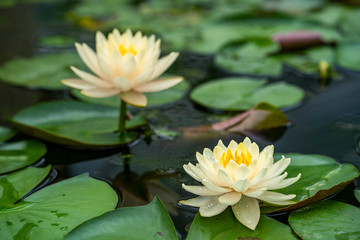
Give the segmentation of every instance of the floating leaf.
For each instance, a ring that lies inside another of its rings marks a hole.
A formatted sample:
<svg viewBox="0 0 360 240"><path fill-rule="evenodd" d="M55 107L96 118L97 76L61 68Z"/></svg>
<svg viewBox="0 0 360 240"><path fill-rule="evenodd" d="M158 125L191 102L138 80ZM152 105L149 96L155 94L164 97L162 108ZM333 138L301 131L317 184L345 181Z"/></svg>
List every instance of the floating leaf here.
<svg viewBox="0 0 360 240"><path fill-rule="evenodd" d="M48 89L63 89L67 87L60 83L61 79L74 77L74 75L71 71L69 66L73 65L78 67L83 66L80 57L75 53L62 53L60 54L52 54L25 59L21 58L15 59L8 62L0 68L0 80L11 84L29 87Z"/></svg>
<svg viewBox="0 0 360 240"><path fill-rule="evenodd" d="M342 67L347 68L353 70L360 70L360 57L358 54L354 54L354 52L359 52L360 50L360 44L348 44L346 45L340 45L337 47L336 56L337 64L338 64Z"/></svg>
<svg viewBox="0 0 360 240"><path fill-rule="evenodd" d="M119 135L116 133L118 124L118 119L119 109L115 108L92 104L90 104L74 101L52 101L35 105L21 111L14 116L12 120L16 127L25 132L36 137L49 141L71 146L97 148L110 147L128 143L135 140L138 134L130 131L125 135ZM126 129L133 129L143 125L146 123L142 117L136 116L126 122Z"/></svg>
<svg viewBox="0 0 360 240"><path fill-rule="evenodd" d="M42 45L54 47L65 47L70 45L71 46L74 44L75 40L73 37L60 35L56 35L52 36L42 37L40 40L40 44Z"/></svg>
<svg viewBox="0 0 360 240"><path fill-rule="evenodd" d="M93 219L87 222L82 224L76 228L66 236L66 240L76 239L77 240L106 239L110 240L123 239L161 239L174 240L178 239L176 231L169 215L166 209L163 205L158 197L155 197L153 201L149 204L144 206L120 208Z"/></svg>
<svg viewBox="0 0 360 240"><path fill-rule="evenodd" d="M13 137L16 133L16 131L15 130L0 126L0 144L4 142Z"/></svg>
<svg viewBox="0 0 360 240"><path fill-rule="evenodd" d="M242 111L250 109L255 105L261 102L266 102L277 107L281 107L290 106L299 103L303 98L305 94L301 88L282 82L278 82L265 85L267 80L235 77L231 77L229 78L217 79L203 84L197 87L192 91L190 96L193 101L201 105L211 109L230 111Z"/></svg>
<svg viewBox="0 0 360 240"><path fill-rule="evenodd" d="M51 166L48 166L44 168L39 168L29 167L22 170L11 173L7 175L0 175L0 209L11 207L18 201L33 189L44 180L51 170ZM1 236L1 230L0 233Z"/></svg>
<svg viewBox="0 0 360 240"><path fill-rule="evenodd" d="M355 189L354 192L354 194L357 200L360 202L360 189Z"/></svg>
<svg viewBox="0 0 360 240"><path fill-rule="evenodd" d="M187 240L206 240L210 239L215 240L220 240L225 239L229 240L236 239L241 240L254 239L278 240L280 235L282 239L293 240L297 239L292 233L290 228L286 225L266 216L262 215L258 224L254 231L247 228L240 223L235 217L229 208L219 215L212 217L201 217L198 213L196 216L192 224L188 235Z"/></svg>
<svg viewBox="0 0 360 240"><path fill-rule="evenodd" d="M38 141L34 140L25 140L27 141L22 141L10 143L5 144L0 146L0 174L12 171L25 167L34 163L44 156L46 152L46 148L44 144Z"/></svg>
<svg viewBox="0 0 360 240"><path fill-rule="evenodd" d="M291 159L291 163L286 170L289 177L294 177L301 173L301 178L295 183L285 188L276 191L286 194L296 194L296 198L292 199L298 203L289 206L277 207L269 207L267 206L262 208L262 212L266 213L293 210L302 207L311 203L332 195L354 180L355 178L359 176L359 171L353 164L339 164L332 158L322 155L311 154L307 155L306 154L286 153L284 156ZM279 154L275 154L274 159L280 159L281 155Z"/></svg>
<svg viewBox="0 0 360 240"><path fill-rule="evenodd" d="M305 208L291 213L289 217L289 223L292 228L302 239L306 240L321 239L328 240L351 239L355 240L360 238L360 209L354 206L345 203L329 200L313 204Z"/></svg>
<svg viewBox="0 0 360 240"><path fill-rule="evenodd" d="M105 182L94 179L85 174L56 183L32 194L24 200L19 202L12 207L0 210L0 233L1 239L27 239L46 240L51 239L58 240L63 239L68 232L83 222L100 215L115 208L118 200L116 192Z"/></svg>
<svg viewBox="0 0 360 240"><path fill-rule="evenodd" d="M167 89L163 91L151 93L144 93L147 97L148 101L148 106L156 106L173 102L180 99L184 96L186 92L189 88L189 82L183 81L171 88ZM120 106L120 100L119 96L115 96L106 98L94 98L88 97L82 94L81 94L79 90L72 89L71 92L74 96L85 102L105 105L110 106Z"/></svg>

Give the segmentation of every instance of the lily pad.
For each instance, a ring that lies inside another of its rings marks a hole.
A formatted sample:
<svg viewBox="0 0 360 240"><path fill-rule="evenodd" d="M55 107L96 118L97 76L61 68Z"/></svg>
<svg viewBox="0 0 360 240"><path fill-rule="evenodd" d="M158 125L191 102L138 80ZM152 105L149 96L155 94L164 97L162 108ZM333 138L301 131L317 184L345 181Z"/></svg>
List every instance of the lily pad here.
<svg viewBox="0 0 360 240"><path fill-rule="evenodd" d="M302 239L307 240L320 239L327 240L337 240L341 239L354 240L359 239L360 235L360 209L354 206L345 203L329 200L313 204L305 208L291 213L289 217L289 223L292 228Z"/></svg>
<svg viewBox="0 0 360 240"><path fill-rule="evenodd" d="M360 189L355 189L354 192L354 194L357 200L360 202Z"/></svg>
<svg viewBox="0 0 360 240"><path fill-rule="evenodd" d="M16 133L16 131L15 130L0 126L0 144L4 142L13 137Z"/></svg>
<svg viewBox="0 0 360 240"><path fill-rule="evenodd" d="M8 62L0 68L0 80L12 84L26 87L47 89L54 90L67 88L60 81L61 79L68 78L74 78L75 75L71 71L69 66L83 67L83 64L79 56L75 53L63 53L59 54L52 54L30 58L31 59L18 58Z"/></svg>
<svg viewBox="0 0 360 240"><path fill-rule="evenodd" d="M116 192L105 182L94 179L85 174L56 183L34 193L25 199L17 203L13 206L0 210L0 235L2 239L27 239L46 240L50 239L57 240L63 239L68 232L83 222L100 215L115 208L118 200Z"/></svg>
<svg viewBox="0 0 360 240"><path fill-rule="evenodd" d="M346 45L341 45L337 47L336 57L337 63L339 66L353 70L355 70L359 71L360 69L360 56L356 54L353 53L355 52L359 52L360 50L360 44L348 44Z"/></svg>
<svg viewBox="0 0 360 240"><path fill-rule="evenodd" d="M7 175L0 175L0 209L4 209L9 207L13 207L16 202L18 201L33 189L44 180L51 170L51 166L50 165L44 168L39 168L29 167L22 170L11 173Z"/></svg>
<svg viewBox="0 0 360 240"><path fill-rule="evenodd" d="M264 215L262 215L258 224L254 231L247 228L240 223L235 217L229 208L219 215L212 217L201 217L198 213L196 216L192 224L188 235L187 240L206 240L210 239L215 240L220 240L224 239L231 240L261 240L278 240L280 235L282 239L293 240L297 239L292 233L290 227L271 218Z"/></svg>
<svg viewBox="0 0 360 240"><path fill-rule="evenodd" d="M211 109L230 111L242 111L250 109L255 105L261 102L266 102L280 108L281 107L286 107L294 105L300 102L304 97L305 93L301 88L284 82L277 82L264 85L268 82L263 79L256 79L236 77L231 77L229 78L223 78L214 80L203 84L197 87L192 91L190 96L193 101L201 105Z"/></svg>
<svg viewBox="0 0 360 240"><path fill-rule="evenodd" d="M120 208L93 219L80 225L68 234L65 239L69 240L73 239L78 240L105 239L109 240L124 239L161 239L174 240L178 239L177 234L171 219L166 209L158 197L155 197L153 201L149 204L144 206Z"/></svg>
<svg viewBox="0 0 360 240"><path fill-rule="evenodd" d="M0 174L12 171L25 167L34 163L44 156L46 152L46 148L44 144L38 141L34 140L27 140L23 141L8 143L0 146Z"/></svg>
<svg viewBox="0 0 360 240"><path fill-rule="evenodd" d="M125 135L116 134L118 123L119 108L116 108L73 101L52 101L35 105L21 111L14 116L12 121L16 127L30 135L52 142L70 146L95 148L114 147L134 141L138 135L136 132L129 132ZM141 116L136 116L126 121L126 128L129 130L139 127L147 123Z"/></svg>
<svg viewBox="0 0 360 240"><path fill-rule="evenodd" d="M156 106L173 102L182 98L185 94L188 89L189 89L190 85L187 81L183 81L173 87L163 91L151 93L145 93L146 97L147 95L148 105L146 106ZM115 107L120 105L120 101L119 96L114 96L106 98L92 98L81 94L79 90L73 89L72 88L71 92L75 97L85 102L111 106Z"/></svg>
<svg viewBox="0 0 360 240"><path fill-rule="evenodd" d="M284 156L291 159L291 163L286 170L289 177L295 177L298 173L302 174L301 178L295 183L283 189L277 190L279 192L286 194L296 194L296 196L293 200L298 202L292 205L280 207L271 207L267 206L262 208L262 212L266 213L273 212L287 211L299 208L332 195L354 180L359 176L359 171L353 164L342 164L338 163L333 159L323 155L309 154L285 153ZM274 159L280 159L281 155L279 154L275 154Z"/></svg>

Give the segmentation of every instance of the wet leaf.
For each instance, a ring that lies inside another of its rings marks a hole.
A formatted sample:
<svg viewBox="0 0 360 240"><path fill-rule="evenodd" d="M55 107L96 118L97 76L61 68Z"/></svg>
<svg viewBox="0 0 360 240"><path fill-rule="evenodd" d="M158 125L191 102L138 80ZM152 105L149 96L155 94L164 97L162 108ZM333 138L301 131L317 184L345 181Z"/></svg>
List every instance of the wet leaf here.
<svg viewBox="0 0 360 240"><path fill-rule="evenodd" d="M42 139L64 145L81 147L94 148L114 147L134 141L138 134L135 132L128 131L126 135L119 135L116 133L118 124L118 119L119 109L115 108L92 104L90 104L74 101L52 101L35 105L21 111L14 116L12 121L17 128L28 134ZM146 124L146 122L142 117L136 116L126 121L126 128L130 130Z"/></svg>
<svg viewBox="0 0 360 240"><path fill-rule="evenodd" d="M354 192L354 194L357 200L360 202L360 189L355 189Z"/></svg>
<svg viewBox="0 0 360 240"><path fill-rule="evenodd" d="M297 202L296 204L282 207L274 207L264 206L261 211L265 213L274 212L287 211L299 208L332 195L354 180L359 176L359 171L353 164L342 164L338 163L333 159L324 155L308 154L286 153L284 154L275 154L274 159L276 160L281 158L281 155L291 159L291 163L286 170L288 173L288 177L294 177L301 173L301 178L295 183L283 189L277 190L279 192L286 194L296 194L296 196L293 200Z"/></svg>
<svg viewBox="0 0 360 240"><path fill-rule="evenodd" d="M148 99L148 103L147 107L156 106L165 104L173 102L182 98L190 87L189 82L183 81L173 87L163 91L151 93L145 93ZM83 101L86 102L105 105L108 106L120 106L120 99L117 95L112 97L104 98L94 98L88 97L82 94L81 94L79 90L72 89L71 92L74 96Z"/></svg>
<svg viewBox="0 0 360 240"><path fill-rule="evenodd" d="M4 142L13 137L16 133L16 131L12 129L0 126L0 144Z"/></svg>
<svg viewBox="0 0 360 240"><path fill-rule="evenodd" d="M196 87L190 94L191 100L201 105L211 109L230 111L242 111L250 109L255 105L261 102L266 102L277 107L282 107L294 105L300 102L303 98L305 94L301 88L282 82L278 82L265 85L267 80L261 79L255 79L236 77L231 77L229 78L223 78L210 81Z"/></svg>
<svg viewBox="0 0 360 240"><path fill-rule="evenodd" d="M23 141L8 143L0 146L0 174L12 171L25 167L34 163L44 156L46 152L46 148L44 144L38 141L34 140L27 140Z"/></svg>
<svg viewBox="0 0 360 240"><path fill-rule="evenodd" d="M43 168L38 168L30 167L11 173L7 175L1 175L0 178L0 209L6 209L4 208L14 207L14 204L23 198L27 194L44 180L51 170L51 165ZM1 236L1 230L0 233Z"/></svg>
<svg viewBox="0 0 360 240"><path fill-rule="evenodd" d="M296 239L292 233L290 228L286 225L266 216L262 215L258 225L254 231L247 228L240 223L235 217L229 208L219 215L212 217L201 217L198 213L196 216L192 224L188 235L187 240L206 240L210 239L215 240L228 239L226 240L251 239L274 240L278 240L280 235L282 239L292 240L290 239Z"/></svg>
<svg viewBox="0 0 360 240"><path fill-rule="evenodd" d="M68 240L74 239L79 240L106 239L110 240L123 239L163 239L174 240L178 239L176 231L171 219L166 209L163 205L158 197L155 197L153 201L149 204L144 206L120 208L93 219L80 225L67 235L65 239Z"/></svg>
<svg viewBox="0 0 360 240"><path fill-rule="evenodd" d="M107 183L91 178L86 173L51 185L34 193L25 199L19 202L12 207L0 210L0 235L2 239L23 239L46 240L51 239L58 240L63 239L68 232L83 222L100 215L115 208L118 200L117 194Z"/></svg>
<svg viewBox="0 0 360 240"><path fill-rule="evenodd" d="M351 239L359 239L360 233L360 209L354 206L345 203L327 200L322 202L316 203L297 211L292 212L289 217L289 223L292 228L302 239L306 240L321 239L328 240Z"/></svg>
<svg viewBox="0 0 360 240"><path fill-rule="evenodd" d="M0 80L11 84L34 88L51 89L63 89L67 87L60 83L60 80L67 78L74 78L74 75L70 69L70 66L82 67L83 65L79 56L75 52L71 53L52 54L30 58L31 59L18 58L8 62L0 68Z"/></svg>

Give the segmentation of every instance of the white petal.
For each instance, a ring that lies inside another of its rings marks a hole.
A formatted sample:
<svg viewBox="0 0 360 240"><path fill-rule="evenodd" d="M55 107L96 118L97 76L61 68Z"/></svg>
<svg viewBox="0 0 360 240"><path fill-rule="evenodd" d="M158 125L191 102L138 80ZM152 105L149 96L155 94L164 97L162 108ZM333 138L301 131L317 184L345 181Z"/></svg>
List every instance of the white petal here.
<svg viewBox="0 0 360 240"><path fill-rule="evenodd" d="M184 184L182 184L182 187L187 191L197 195L211 196L215 195L219 195L219 193L217 192L210 191L210 190L203 186L188 186Z"/></svg>
<svg viewBox="0 0 360 240"><path fill-rule="evenodd" d="M119 76L115 78L114 77L113 82L117 89L118 88L121 92L125 92L130 90L131 88L131 82L130 84L129 80L122 76Z"/></svg>
<svg viewBox="0 0 360 240"><path fill-rule="evenodd" d="M219 214L225 210L228 206L220 203L219 202L217 199L219 197L214 197L210 199L202 205L200 206L199 211L201 216L206 217L211 217Z"/></svg>
<svg viewBox="0 0 360 240"><path fill-rule="evenodd" d="M235 204L241 199L242 195L241 193L235 192L231 192L221 195L218 199L218 201L222 204L226 205L230 205L230 206Z"/></svg>
<svg viewBox="0 0 360 240"><path fill-rule="evenodd" d="M196 158L198 162L206 166L206 167L210 166L210 163L205 159L203 155L201 155L198 151L196 154Z"/></svg>
<svg viewBox="0 0 360 240"><path fill-rule="evenodd" d="M287 187L291 185L300 179L301 175L301 173L299 173L297 177L287 179L283 180L277 184L271 185L270 187L270 185L266 188L269 190L281 189Z"/></svg>
<svg viewBox="0 0 360 240"><path fill-rule="evenodd" d="M294 198L297 196L294 194L288 194L288 195L276 192L269 191L265 191L263 194L257 197L258 199L266 202L279 201L289 200Z"/></svg>
<svg viewBox="0 0 360 240"><path fill-rule="evenodd" d="M261 169L259 173L252 179L251 180L251 184L249 185L254 186L255 186L255 185L263 180L267 173L267 168L262 168L264 169Z"/></svg>
<svg viewBox="0 0 360 240"><path fill-rule="evenodd" d="M132 83L134 87L139 86L137 85L141 85L148 81L149 81L150 77L154 70L155 69L151 68L143 72L134 78Z"/></svg>
<svg viewBox="0 0 360 240"><path fill-rule="evenodd" d="M236 181L242 178L248 178L250 171L248 167L244 164L241 164L238 168L236 172L235 173L234 177L235 181Z"/></svg>
<svg viewBox="0 0 360 240"><path fill-rule="evenodd" d="M223 143L222 140L219 140L217 146L221 147L224 151L226 151L226 147Z"/></svg>
<svg viewBox="0 0 360 240"><path fill-rule="evenodd" d="M252 230L254 230L256 227L259 221L260 217L260 209L257 201L255 198L251 198L244 196L243 195L239 202L233 205L232 204L232 209L235 216L242 224Z"/></svg>
<svg viewBox="0 0 360 240"><path fill-rule="evenodd" d="M189 165L191 164L190 162L187 166L186 163L184 166L183 164L183 169L193 178L196 180L201 182L202 180L191 168Z"/></svg>
<svg viewBox="0 0 360 240"><path fill-rule="evenodd" d="M264 179L258 183L252 186L252 188L256 189L257 188L267 188L269 190L275 189L279 189L280 188L276 188L279 183L285 178L286 178L288 174L285 171L285 173L279 176L274 177L269 179Z"/></svg>
<svg viewBox="0 0 360 240"><path fill-rule="evenodd" d="M169 77L167 78L160 78L156 80L137 86L134 89L141 92L155 92L164 90L169 88L177 84L183 80L183 78L181 77Z"/></svg>
<svg viewBox="0 0 360 240"><path fill-rule="evenodd" d="M143 107L147 105L147 99L145 95L141 93L134 91L129 91L125 92L121 92L120 95L121 99L125 101L127 103L134 106L139 107Z"/></svg>
<svg viewBox="0 0 360 240"><path fill-rule="evenodd" d="M115 76L113 72L112 71L112 70L108 64L102 57L98 56L98 62L100 69L102 73L102 74L106 77L104 78L109 80L115 78Z"/></svg>
<svg viewBox="0 0 360 240"><path fill-rule="evenodd" d="M71 66L71 70L78 76L85 81L86 81L92 84L102 88L111 88L112 86L107 82L93 75L78 69L75 67Z"/></svg>
<svg viewBox="0 0 360 240"><path fill-rule="evenodd" d="M252 155L252 159L255 160L253 159L258 159L259 157L259 148L258 146L255 142L253 143L247 148L251 155Z"/></svg>
<svg viewBox="0 0 360 240"><path fill-rule="evenodd" d="M181 202L181 204L195 207L199 207L211 198L211 196L198 196L198 197L190 199L184 200L179 201L180 204Z"/></svg>
<svg viewBox="0 0 360 240"><path fill-rule="evenodd" d="M163 57L157 62L155 66L155 70L151 77L151 79L155 79L156 78L166 71L170 66L175 61L179 54L180 53L174 52L173 52L168 55L164 57Z"/></svg>
<svg viewBox="0 0 360 240"><path fill-rule="evenodd" d="M273 164L269 170L268 175L269 176L271 177L279 175L288 167L291 161L291 159L290 158L286 158L283 156L282 155L282 159Z"/></svg>
<svg viewBox="0 0 360 240"><path fill-rule="evenodd" d="M234 177L236 172L239 166L239 165L232 160L230 160L230 161L226 166L226 170L233 179Z"/></svg>
<svg viewBox="0 0 360 240"><path fill-rule="evenodd" d="M208 189L211 191L216 192L218 192L218 194L226 193L232 191L232 190L228 188L224 188L219 186L217 186L213 184L209 181L205 179L203 181L202 179L202 184Z"/></svg>
<svg viewBox="0 0 360 240"><path fill-rule="evenodd" d="M245 192L243 192L243 194L249 197L251 197L256 198L264 193L267 189L265 188L261 189L250 189Z"/></svg>
<svg viewBox="0 0 360 240"><path fill-rule="evenodd" d="M195 166L193 164L189 163L189 165L188 165L193 172L197 175L200 180L199 179L200 183L203 179L208 179L207 175L197 166L199 165Z"/></svg>
<svg viewBox="0 0 360 240"><path fill-rule="evenodd" d="M232 140L231 141L228 146L228 149L229 147L232 153L233 154L234 154L238 145L236 141Z"/></svg>
<svg viewBox="0 0 360 240"><path fill-rule="evenodd" d="M213 153L209 148L205 148L203 151L203 155L206 160L212 162L212 163L215 162L214 154Z"/></svg>
<svg viewBox="0 0 360 240"><path fill-rule="evenodd" d="M244 178L245 179L240 179L234 183L233 188L235 191L240 192L241 192L241 193L246 191L249 187L250 185L250 181L249 183L248 179Z"/></svg>
<svg viewBox="0 0 360 240"><path fill-rule="evenodd" d="M136 74L137 70L137 64L133 55L131 55L125 62L122 71L122 75L127 78L127 79L132 80ZM142 92L141 90L140 92Z"/></svg>
<svg viewBox="0 0 360 240"><path fill-rule="evenodd" d="M220 147L219 146L215 146L214 150L213 151L215 159L220 160L222 156L225 151Z"/></svg>
<svg viewBox="0 0 360 240"><path fill-rule="evenodd" d="M80 45L79 43L75 43L75 46L79 55L87 67L94 73L103 78L104 77L101 71L97 62L97 57L95 53L88 45L84 44Z"/></svg>
<svg viewBox="0 0 360 240"><path fill-rule="evenodd" d="M98 87L90 83L80 79L64 79L60 81L62 82L61 83L68 86L76 89L80 89L82 90L96 88Z"/></svg>
<svg viewBox="0 0 360 240"><path fill-rule="evenodd" d="M81 91L81 93L87 96L95 98L103 98L113 96L119 93L119 90L111 88L110 89L100 88L95 88L93 89L86 89Z"/></svg>
<svg viewBox="0 0 360 240"><path fill-rule="evenodd" d="M251 141L247 136L243 141L244 146L248 149L249 148L251 144Z"/></svg>
<svg viewBox="0 0 360 240"><path fill-rule="evenodd" d="M230 175L223 169L219 169L218 174L219 177L223 183L227 186L231 188L233 187L234 182Z"/></svg>

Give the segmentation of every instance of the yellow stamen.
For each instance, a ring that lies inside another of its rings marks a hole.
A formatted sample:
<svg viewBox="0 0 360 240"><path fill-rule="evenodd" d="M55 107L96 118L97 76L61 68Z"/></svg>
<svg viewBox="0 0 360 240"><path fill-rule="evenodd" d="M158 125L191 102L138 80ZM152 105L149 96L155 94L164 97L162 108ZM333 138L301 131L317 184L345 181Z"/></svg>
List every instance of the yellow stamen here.
<svg viewBox="0 0 360 240"><path fill-rule="evenodd" d="M224 167L232 160L238 164L239 165L244 164L247 166L249 166L251 164L252 160L252 156L248 150L244 145L243 143L240 143L237 147L235 151L235 157L233 154L230 149L229 147L226 152L223 153L221 158L220 160L220 164Z"/></svg>
<svg viewBox="0 0 360 240"><path fill-rule="evenodd" d="M132 53L135 57L137 55L137 51L134 48L134 44L133 46L132 42L128 48L125 48L124 44L120 44L119 49L120 52L123 57L127 52L128 52Z"/></svg>

